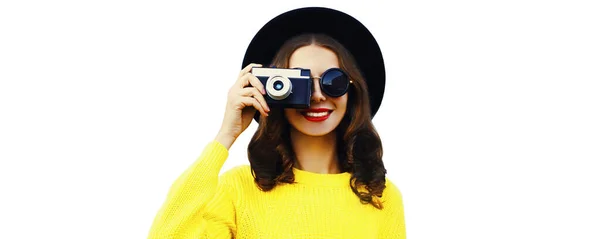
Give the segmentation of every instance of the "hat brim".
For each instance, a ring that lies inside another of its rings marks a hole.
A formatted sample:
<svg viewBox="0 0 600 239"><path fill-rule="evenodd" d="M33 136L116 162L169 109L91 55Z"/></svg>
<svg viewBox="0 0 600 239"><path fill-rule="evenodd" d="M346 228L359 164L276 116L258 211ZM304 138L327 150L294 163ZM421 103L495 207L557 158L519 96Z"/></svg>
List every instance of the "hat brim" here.
<svg viewBox="0 0 600 239"><path fill-rule="evenodd" d="M383 58L379 45L371 33L363 24L353 17L340 11L328 8L318 7L308 7L288 11L274 18L263 26L254 37L248 47L243 60L242 68L251 63L257 63L265 65L269 65L280 48L286 41L295 36L306 33L315 33L328 35L344 46L353 56L367 84L369 94L371 113L371 119L375 116L382 102L385 86L385 70ZM259 114L254 117L257 122Z"/></svg>

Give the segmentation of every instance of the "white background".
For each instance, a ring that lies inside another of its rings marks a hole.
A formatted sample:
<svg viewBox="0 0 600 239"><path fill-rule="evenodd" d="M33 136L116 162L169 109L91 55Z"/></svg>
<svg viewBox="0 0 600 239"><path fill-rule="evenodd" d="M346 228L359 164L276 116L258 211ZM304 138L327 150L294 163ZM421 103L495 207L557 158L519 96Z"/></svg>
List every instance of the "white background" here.
<svg viewBox="0 0 600 239"><path fill-rule="evenodd" d="M354 16L366 25L378 40L384 55L388 77L384 101L374 121L384 143L384 160L390 176L403 193L408 238L600 238L600 166L600 8L592 1L397 1L393 2L253 1L240 2L220 1L110 1L2 1L0 12L0 238L145 238L155 215L164 200L171 184L196 158L220 127L228 89L237 77L247 45L263 24L282 12L299 7L316 5L336 8ZM233 146L223 171L247 161L245 148L257 126L254 122Z"/></svg>

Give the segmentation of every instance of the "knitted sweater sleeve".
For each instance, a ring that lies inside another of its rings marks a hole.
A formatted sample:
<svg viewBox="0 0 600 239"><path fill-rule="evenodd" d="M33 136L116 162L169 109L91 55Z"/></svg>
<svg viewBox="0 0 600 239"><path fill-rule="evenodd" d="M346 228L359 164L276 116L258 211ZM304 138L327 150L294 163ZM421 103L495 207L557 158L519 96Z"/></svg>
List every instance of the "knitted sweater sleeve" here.
<svg viewBox="0 0 600 239"><path fill-rule="evenodd" d="M386 187L384 190L383 194L385 217L386 218L383 222L383 224L378 237L380 239L406 239L406 232L404 216L404 209L402 195L398 188L387 178Z"/></svg>
<svg viewBox="0 0 600 239"><path fill-rule="evenodd" d="M217 239L234 238L236 230L235 219L234 194L231 177L219 177L220 170L228 156L228 151L223 145L216 141L211 141L204 149L200 156L172 185L164 203L153 220L148 239L164 239L205 238Z"/></svg>

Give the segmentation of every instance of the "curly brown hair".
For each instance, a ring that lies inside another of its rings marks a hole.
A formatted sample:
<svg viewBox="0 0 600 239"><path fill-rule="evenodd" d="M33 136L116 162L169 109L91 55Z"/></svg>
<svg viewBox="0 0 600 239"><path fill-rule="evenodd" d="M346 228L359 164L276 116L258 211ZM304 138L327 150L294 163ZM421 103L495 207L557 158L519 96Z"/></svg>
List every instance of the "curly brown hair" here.
<svg viewBox="0 0 600 239"><path fill-rule="evenodd" d="M351 173L350 186L362 203L369 203L379 209L383 208L380 198L385 187L385 177L386 171L382 159L383 150L381 140L372 123L367 85L358 68L353 57L340 43L328 36L321 34L303 34L287 41L273 59L272 66L288 68L290 57L295 50L303 46L316 45L332 50L338 56L340 68L345 71L353 82L348 92L348 107L342 120L336 129L338 162L342 171ZM268 117L261 116L258 128L248 146L248 155L253 176L258 187L265 192L272 189L279 183L294 183L294 175L292 169L296 158L291 145L290 132L290 125L285 117L282 109L272 109Z"/></svg>

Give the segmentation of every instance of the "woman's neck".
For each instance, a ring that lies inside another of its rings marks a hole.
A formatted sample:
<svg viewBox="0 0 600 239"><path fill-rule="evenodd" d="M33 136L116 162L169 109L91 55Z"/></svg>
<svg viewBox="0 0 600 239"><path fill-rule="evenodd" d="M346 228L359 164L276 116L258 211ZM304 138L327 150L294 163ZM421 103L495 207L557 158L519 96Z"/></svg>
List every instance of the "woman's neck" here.
<svg viewBox="0 0 600 239"><path fill-rule="evenodd" d="M337 155L336 136L335 131L323 136L310 136L302 133L291 127L290 138L291 136L291 143L297 159L293 166L301 170L317 173L322 173L335 174L340 172Z"/></svg>

